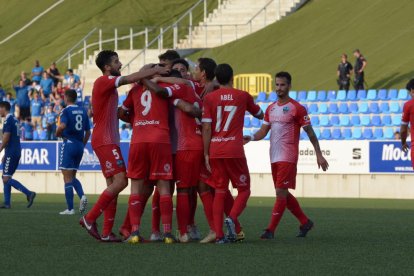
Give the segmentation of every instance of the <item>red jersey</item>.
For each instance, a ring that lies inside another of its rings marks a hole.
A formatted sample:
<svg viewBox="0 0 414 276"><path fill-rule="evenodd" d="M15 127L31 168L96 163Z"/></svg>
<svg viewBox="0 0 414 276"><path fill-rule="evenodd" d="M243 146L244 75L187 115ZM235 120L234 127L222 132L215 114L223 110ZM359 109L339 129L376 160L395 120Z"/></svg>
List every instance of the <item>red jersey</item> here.
<svg viewBox="0 0 414 276"><path fill-rule="evenodd" d="M191 81L192 84L195 92L201 99L201 97L204 91L205 87L206 86L201 85L201 83L196 81Z"/></svg>
<svg viewBox="0 0 414 276"><path fill-rule="evenodd" d="M120 76L100 76L95 82L93 86L92 95L93 123L94 121L93 133L91 142L94 149L100 146L114 144L119 145L120 139L118 127L119 128L117 113L118 101L118 94L117 89L120 78Z"/></svg>
<svg viewBox="0 0 414 276"><path fill-rule="evenodd" d="M201 134L201 124L200 120L191 116L177 108L175 110L175 126L177 130L178 136L178 141L177 150L202 150L203 146ZM180 99L201 108L202 104L201 100L195 92L194 89L188 86L175 84L166 88L170 90L171 97L173 100L174 105L176 105Z"/></svg>
<svg viewBox="0 0 414 276"><path fill-rule="evenodd" d="M266 111L263 124L270 126L271 135L270 136L270 155L271 163L282 162L297 163L298 159L300 132L300 128L304 126L310 125L310 120L306 110L303 106L291 98L290 101L285 104L281 105L277 102L275 102L268 107Z"/></svg>
<svg viewBox="0 0 414 276"><path fill-rule="evenodd" d="M260 107L254 103L253 97L247 92L231 88L221 88L206 95L203 104L203 113L202 122L208 123L212 123L212 137L210 145L210 158L245 158L243 143L243 129L245 112L247 111L253 115L259 115L261 111Z"/></svg>
<svg viewBox="0 0 414 276"><path fill-rule="evenodd" d="M134 117L133 122L133 132L131 140L131 144L140 143L161 143L170 144L170 137L168 119L168 101L158 96L153 92L152 92L141 85L135 85L130 91L126 99L123 103L122 108L129 111L132 111Z"/></svg>
<svg viewBox="0 0 414 276"><path fill-rule="evenodd" d="M412 99L410 100L404 104L403 108L402 123L403 124L407 125L409 124L411 125L410 130L411 137L411 141L414 142L414 99Z"/></svg>

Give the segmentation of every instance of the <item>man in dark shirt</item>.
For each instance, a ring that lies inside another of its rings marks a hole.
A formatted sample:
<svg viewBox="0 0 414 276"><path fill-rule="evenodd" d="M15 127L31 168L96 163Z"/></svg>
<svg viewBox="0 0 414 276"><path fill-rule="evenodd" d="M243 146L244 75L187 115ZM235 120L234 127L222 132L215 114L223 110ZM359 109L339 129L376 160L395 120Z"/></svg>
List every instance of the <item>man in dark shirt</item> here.
<svg viewBox="0 0 414 276"><path fill-rule="evenodd" d="M53 62L48 70L48 72L50 76L53 80L55 87L59 81L61 77L61 75L57 67L55 62Z"/></svg>
<svg viewBox="0 0 414 276"><path fill-rule="evenodd" d="M364 89L364 81L365 83L364 76L364 71L366 67L367 63L367 62L363 55L361 54L359 49L354 50L354 55L356 59L354 67L354 71L355 75L354 80L354 86L355 90L359 90Z"/></svg>
<svg viewBox="0 0 414 276"><path fill-rule="evenodd" d="M350 78L352 71L353 67L350 62L348 62L346 54L342 54L340 64L338 65L337 72L338 80L339 90L344 90L348 91L350 86Z"/></svg>

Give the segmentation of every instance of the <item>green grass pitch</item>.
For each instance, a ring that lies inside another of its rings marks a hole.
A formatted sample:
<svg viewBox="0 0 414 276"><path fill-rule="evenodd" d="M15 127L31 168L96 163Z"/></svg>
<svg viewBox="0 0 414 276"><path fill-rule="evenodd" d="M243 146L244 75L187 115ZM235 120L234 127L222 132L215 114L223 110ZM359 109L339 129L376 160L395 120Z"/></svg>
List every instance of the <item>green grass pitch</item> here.
<svg viewBox="0 0 414 276"><path fill-rule="evenodd" d="M133 245L125 244L104 244L94 241L78 224L78 216L59 216L58 212L64 209L64 195L38 195L36 202L31 209L26 209L23 196L13 195L13 210L0 210L0 243L2 255L0 259L1 275L60 275L64 274L137 275L222 275L227 272L233 275L267 275L350 274L391 274L395 275L412 274L414 270L412 259L414 222L413 217L414 202L407 200L331 199L300 199L305 211L315 222L315 227L304 240L296 238L298 224L290 213L286 212L278 230L274 241L265 242L258 239L261 231L267 224L273 203L274 198L251 198L247 208L241 219L247 238L243 243L226 245L201 245L196 243L167 245L162 243ZM117 215L116 229L122 221L126 210L127 197L122 196L119 201L119 211ZM145 236L149 236L151 207L147 205L143 222ZM197 211L197 221L204 234L208 230L203 216L201 205ZM90 202L94 203L97 197L90 197Z"/></svg>

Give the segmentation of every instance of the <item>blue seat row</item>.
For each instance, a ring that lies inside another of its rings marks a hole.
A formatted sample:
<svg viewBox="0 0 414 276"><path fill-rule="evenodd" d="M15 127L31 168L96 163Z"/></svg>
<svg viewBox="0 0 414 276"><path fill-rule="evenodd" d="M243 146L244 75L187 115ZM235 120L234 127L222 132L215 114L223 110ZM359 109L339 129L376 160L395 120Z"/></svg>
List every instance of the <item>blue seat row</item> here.
<svg viewBox="0 0 414 276"><path fill-rule="evenodd" d="M348 128L342 129L336 128L332 129L328 128L324 128L322 131L318 128L314 128L317 138L323 140L362 140L364 139L369 140L373 140L378 139L376 140L389 139L394 139L394 129L390 128L363 128L365 129L359 128ZM300 136L302 140L307 140L308 138L305 132L303 130Z"/></svg>
<svg viewBox="0 0 414 276"><path fill-rule="evenodd" d="M388 115L383 115L382 117L379 115L370 116L368 115L353 115L351 116L347 115L341 116L335 115L331 116L325 115L320 116L311 116L311 122L313 126L324 126L322 127L331 126L341 126L345 127L350 126L401 126L401 115L396 115L392 116Z"/></svg>
<svg viewBox="0 0 414 276"><path fill-rule="evenodd" d="M342 102L338 104L336 103L322 103L318 104L316 103L304 104L310 114L347 114L351 113L356 114L366 114L373 113L371 114L388 113L401 113L402 108L399 102L380 102L382 103L374 102L369 103L367 102L358 102L360 103L352 102L348 103L346 102Z"/></svg>

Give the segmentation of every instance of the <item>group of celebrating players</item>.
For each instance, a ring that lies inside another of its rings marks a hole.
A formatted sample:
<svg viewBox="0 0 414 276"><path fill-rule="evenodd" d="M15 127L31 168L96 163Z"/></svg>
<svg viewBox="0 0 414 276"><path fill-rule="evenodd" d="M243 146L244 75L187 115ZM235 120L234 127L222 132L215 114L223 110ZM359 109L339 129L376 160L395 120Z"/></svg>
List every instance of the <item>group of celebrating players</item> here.
<svg viewBox="0 0 414 276"><path fill-rule="evenodd" d="M300 128L304 128L315 149L318 166L325 171L329 165L323 156L305 108L288 96L292 78L288 72L280 72L275 75L275 89L279 99L270 105L264 114L249 93L233 88L233 70L229 64L217 64L211 58L200 58L191 77L188 63L174 51L170 50L159 56L160 63L147 65L137 72L127 76L121 76L121 63L116 52L105 49L98 54L96 64L104 74L95 81L92 94L93 121L92 146L98 158L106 181L107 187L89 212L80 219L80 223L93 238L105 242L118 242L123 241L134 244L144 242L141 232L141 219L148 199L152 194L152 231L150 240L171 243L198 240L202 243L216 243L221 244L240 241L246 238L238 218L246 207L250 194L250 177L243 145L251 141L261 140L270 132L270 154L272 174L276 191L276 199L270 222L261 236L265 240L274 238L274 233L286 208L300 221L298 237L305 237L314 224L303 212L297 200L288 190L295 188ZM70 104L72 91L68 90L65 99L68 105L62 112L57 133L63 140L60 156L60 167L64 176L68 213L73 213L73 188L80 197L80 211L85 213L87 201L76 175L85 145L90 136L90 126L83 109ZM131 192L128 203L128 211L119 232L123 238L118 238L113 232L118 194L128 186L128 179L131 179ZM119 145L118 119L132 124L133 128L127 169ZM203 240L194 221L198 194L202 202L204 211L210 230ZM262 126L254 135L243 137L244 118L246 111L258 119L264 119ZM176 186L176 213L179 233L177 239L172 235L173 205L173 193ZM117 88L128 84L133 85L121 107L118 107L118 95ZM102 233L99 233L96 222L103 212L104 216ZM229 189L229 181L238 194L234 199ZM0 115L7 113L7 109L0 103Z"/></svg>

